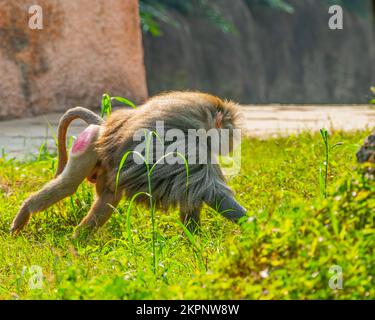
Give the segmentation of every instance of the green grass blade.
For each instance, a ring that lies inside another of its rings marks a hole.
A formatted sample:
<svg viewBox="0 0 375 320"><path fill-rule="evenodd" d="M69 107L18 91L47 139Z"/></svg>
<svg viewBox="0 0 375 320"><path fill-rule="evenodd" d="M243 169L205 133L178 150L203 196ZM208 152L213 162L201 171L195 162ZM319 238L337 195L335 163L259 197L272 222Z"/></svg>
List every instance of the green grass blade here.
<svg viewBox="0 0 375 320"><path fill-rule="evenodd" d="M134 109L137 109L137 106L131 101L125 98L117 96L110 98L119 102L124 103L122 104L130 106Z"/></svg>
<svg viewBox="0 0 375 320"><path fill-rule="evenodd" d="M133 195L133 196L130 201L128 206L126 215L127 223L127 237L129 242L132 243L131 228L131 213L132 207L134 202L138 196L145 195L149 197L151 197L152 196L148 193L144 192L138 192L137 194Z"/></svg>

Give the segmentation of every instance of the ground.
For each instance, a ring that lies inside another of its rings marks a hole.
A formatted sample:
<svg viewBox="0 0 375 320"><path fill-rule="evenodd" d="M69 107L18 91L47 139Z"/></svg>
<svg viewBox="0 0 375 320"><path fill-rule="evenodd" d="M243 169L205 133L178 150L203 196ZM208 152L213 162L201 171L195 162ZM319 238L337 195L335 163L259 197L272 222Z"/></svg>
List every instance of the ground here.
<svg viewBox="0 0 375 320"><path fill-rule="evenodd" d="M24 198L54 176L57 159L42 148L39 154L25 162L0 158L0 298L29 299L236 299L375 299L375 230L374 226L375 190L374 180L356 162L354 154L371 130L345 132L330 130L330 145L340 142L329 154L327 199L324 199L324 143L319 133L304 132L287 136L244 139L241 173L228 181L241 204L248 209L248 218L239 226L226 220L207 207L203 209L200 234L191 235L182 230L176 210L156 213L156 245L155 270L152 253L152 233L150 213L146 207L138 206L129 207L129 199L124 199L108 223L96 234L85 242L72 241L71 236L75 227L88 210L93 198L92 187L85 182L76 194L42 213L36 214L20 237L11 237L8 231L13 218Z"/></svg>
<svg viewBox="0 0 375 320"><path fill-rule="evenodd" d="M241 124L247 134L253 136L272 136L282 134L284 135L304 131L302 130L317 131L321 128L352 130L362 129L375 124L375 108L363 105L327 105L323 106L311 105L246 105L241 108ZM31 153L37 154L42 145L46 145L50 151L55 150L54 134L59 120L62 115L61 113L54 113L36 117L17 120L6 121L0 122L0 153L2 149L11 157L23 158ZM76 136L84 127L84 123L78 120L72 123L70 127L70 133Z"/></svg>

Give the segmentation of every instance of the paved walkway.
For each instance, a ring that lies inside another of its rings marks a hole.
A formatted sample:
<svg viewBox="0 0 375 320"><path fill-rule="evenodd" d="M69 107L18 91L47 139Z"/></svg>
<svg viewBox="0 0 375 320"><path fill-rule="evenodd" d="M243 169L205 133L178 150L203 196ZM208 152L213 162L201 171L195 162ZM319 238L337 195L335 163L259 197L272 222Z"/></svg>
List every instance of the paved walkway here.
<svg viewBox="0 0 375 320"><path fill-rule="evenodd" d="M330 129L341 129L348 130L363 129L366 127L375 128L375 108L366 106L347 105L343 106L336 105L332 106L296 105L250 105L243 107L242 114L242 121L247 134L257 136L266 136L280 134L289 134L307 130L316 131L323 127ZM52 131L56 132L56 129L61 113L55 113L42 116L17 120L6 121L0 122L0 153L3 149L10 157L22 158L26 155L37 154L40 147L43 143L47 143L48 148L52 150L55 149ZM72 123L69 132L70 135L77 135L85 126L82 121L77 120Z"/></svg>

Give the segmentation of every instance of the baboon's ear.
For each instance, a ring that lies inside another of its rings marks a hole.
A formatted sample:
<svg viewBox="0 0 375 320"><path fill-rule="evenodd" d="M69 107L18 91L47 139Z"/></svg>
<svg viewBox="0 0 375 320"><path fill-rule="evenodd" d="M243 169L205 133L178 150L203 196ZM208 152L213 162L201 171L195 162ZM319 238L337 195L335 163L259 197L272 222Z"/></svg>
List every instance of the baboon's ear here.
<svg viewBox="0 0 375 320"><path fill-rule="evenodd" d="M218 128L222 128L223 115L222 111L218 111L216 114L215 119L215 127Z"/></svg>

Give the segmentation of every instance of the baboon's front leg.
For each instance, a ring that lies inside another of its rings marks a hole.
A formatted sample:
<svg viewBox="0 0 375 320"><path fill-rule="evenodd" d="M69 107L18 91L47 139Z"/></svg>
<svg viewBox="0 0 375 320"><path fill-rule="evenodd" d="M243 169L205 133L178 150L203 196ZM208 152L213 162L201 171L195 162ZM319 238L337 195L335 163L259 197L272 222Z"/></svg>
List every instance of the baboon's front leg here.
<svg viewBox="0 0 375 320"><path fill-rule="evenodd" d="M80 184L92 171L95 167L97 162L97 156L93 149L93 142L96 138L99 126L91 126L83 132L89 131L90 139L86 140L86 145L82 146L82 142L79 137L70 155L67 165L61 175L49 182L38 192L32 195L24 202L12 223L11 230L12 233L18 233L28 222L32 214L46 209L55 203L74 193ZM82 149L78 149L77 144Z"/></svg>
<svg viewBox="0 0 375 320"><path fill-rule="evenodd" d="M180 219L181 221L191 233L195 233L198 229L200 226L200 214L201 206L192 208L182 205L180 205Z"/></svg>

